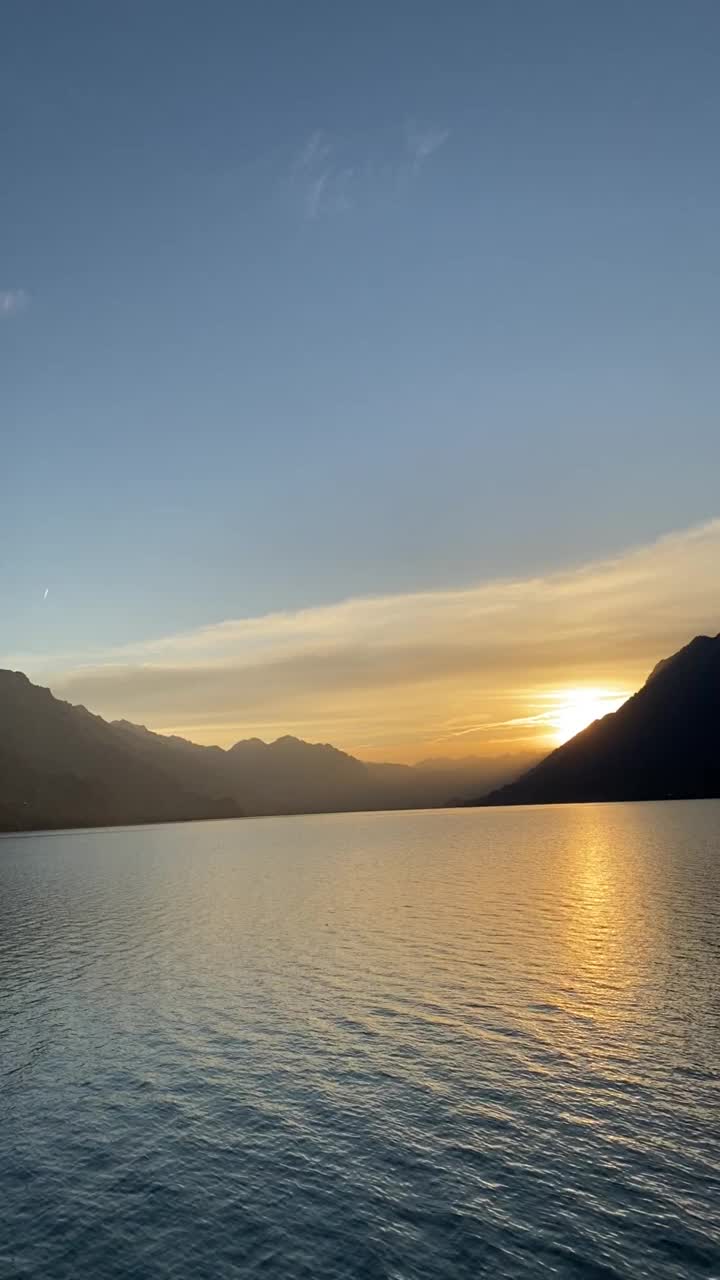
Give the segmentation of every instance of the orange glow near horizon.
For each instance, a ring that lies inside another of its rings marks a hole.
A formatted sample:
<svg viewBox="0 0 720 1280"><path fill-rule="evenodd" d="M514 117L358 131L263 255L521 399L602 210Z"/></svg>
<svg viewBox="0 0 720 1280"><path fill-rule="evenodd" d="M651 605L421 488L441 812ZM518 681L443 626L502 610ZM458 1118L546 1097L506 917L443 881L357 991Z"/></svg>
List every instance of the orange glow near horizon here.
<svg viewBox="0 0 720 1280"><path fill-rule="evenodd" d="M412 764L429 759L452 760L492 760L516 755L521 762L533 755L542 755L567 741L596 720L620 708L630 695L629 690L605 685L534 690L512 690L499 697L488 693L488 705L496 704L496 713L506 718L496 719L479 711L450 722L441 734L424 734L422 725L418 727L417 736L409 734L402 725L399 732L383 732L382 741L357 740L357 717L349 723L341 717L332 723L314 717L307 720L279 719L270 722L204 723L149 726L166 735L177 735L203 745L218 745L226 749L239 740L257 737L268 743L288 733L306 741L329 743L365 761ZM435 709L431 700L425 709L431 723ZM381 710L372 706L373 718L379 718ZM462 707L462 689L457 689L457 701ZM453 727L459 722L464 727L459 731Z"/></svg>
<svg viewBox="0 0 720 1280"><path fill-rule="evenodd" d="M628 695L607 690L594 688L577 688L562 691L557 694L557 705L549 717L549 722L553 728L553 738L557 745L563 744L596 720L619 709L627 699Z"/></svg>

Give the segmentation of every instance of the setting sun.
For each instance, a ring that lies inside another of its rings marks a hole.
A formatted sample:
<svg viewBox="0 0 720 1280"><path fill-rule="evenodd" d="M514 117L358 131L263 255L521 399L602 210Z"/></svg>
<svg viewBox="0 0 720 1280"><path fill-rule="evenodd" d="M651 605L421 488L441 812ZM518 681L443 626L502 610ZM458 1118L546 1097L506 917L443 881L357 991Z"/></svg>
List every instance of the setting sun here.
<svg viewBox="0 0 720 1280"><path fill-rule="evenodd" d="M627 699L627 695L600 689L581 688L564 691L558 694L558 704L549 718L554 730L554 737L558 745L567 741L596 720L611 712L617 711Z"/></svg>

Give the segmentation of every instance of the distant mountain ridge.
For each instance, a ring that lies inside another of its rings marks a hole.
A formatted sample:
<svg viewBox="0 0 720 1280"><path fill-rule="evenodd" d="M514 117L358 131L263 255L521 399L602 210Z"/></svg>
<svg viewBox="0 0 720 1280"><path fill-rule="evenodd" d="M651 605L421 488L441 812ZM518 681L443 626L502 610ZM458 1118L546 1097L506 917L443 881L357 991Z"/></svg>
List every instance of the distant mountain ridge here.
<svg viewBox="0 0 720 1280"><path fill-rule="evenodd" d="M239 742L229 749L195 744L177 736L164 736L124 720L110 723L84 709L56 699L49 690L33 685L23 673L0 670L0 830L21 830L305 812L437 806L456 795L463 800L519 771L524 761L461 762L457 770L446 762L436 762L434 767L365 763L327 744L310 744L286 735L269 744L255 738Z"/></svg>
<svg viewBox="0 0 720 1280"><path fill-rule="evenodd" d="M712 798L720 796L720 635L698 636L672 656L657 663L644 684L620 709L593 723L515 781L474 802L486 805L547 804L580 801L602 801Z"/></svg>

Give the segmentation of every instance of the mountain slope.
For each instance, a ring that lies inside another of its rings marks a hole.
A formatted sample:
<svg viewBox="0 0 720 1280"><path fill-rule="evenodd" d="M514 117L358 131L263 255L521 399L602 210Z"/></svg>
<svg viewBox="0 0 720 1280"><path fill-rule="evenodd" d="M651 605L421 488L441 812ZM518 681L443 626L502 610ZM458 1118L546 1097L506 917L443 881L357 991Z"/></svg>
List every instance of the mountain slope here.
<svg viewBox="0 0 720 1280"><path fill-rule="evenodd" d="M35 686L21 673L0 671L0 830L15 830L181 820L239 815L239 804L216 788L212 791L183 784L161 761L144 760L107 722L83 709L55 699L49 690Z"/></svg>
<svg viewBox="0 0 720 1280"><path fill-rule="evenodd" d="M492 805L589 801L719 797L720 793L720 637L698 636L675 655L658 663L643 687L617 711L594 723L559 748L515 782L498 789L476 803Z"/></svg>

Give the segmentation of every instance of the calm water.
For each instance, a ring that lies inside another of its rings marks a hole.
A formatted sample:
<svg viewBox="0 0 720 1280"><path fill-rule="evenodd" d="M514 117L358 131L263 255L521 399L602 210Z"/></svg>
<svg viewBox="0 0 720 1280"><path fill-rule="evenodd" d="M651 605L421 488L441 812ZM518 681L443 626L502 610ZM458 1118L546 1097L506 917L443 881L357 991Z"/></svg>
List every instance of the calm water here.
<svg viewBox="0 0 720 1280"><path fill-rule="evenodd" d="M0 1277L200 1280L225 1276L299 1278L626 1277L630 1280L720 1275L720 802L290 818L0 839Z"/></svg>

